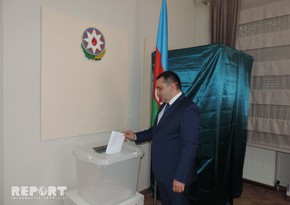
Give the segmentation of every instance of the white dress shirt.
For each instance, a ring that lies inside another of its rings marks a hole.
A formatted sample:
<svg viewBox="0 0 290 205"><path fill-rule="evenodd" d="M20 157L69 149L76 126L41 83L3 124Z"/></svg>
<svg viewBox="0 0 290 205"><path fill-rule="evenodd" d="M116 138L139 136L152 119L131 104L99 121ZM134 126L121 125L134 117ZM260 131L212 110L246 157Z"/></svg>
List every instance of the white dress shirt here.
<svg viewBox="0 0 290 205"><path fill-rule="evenodd" d="M182 92L180 92L172 98L169 102L170 103L168 103L170 107L182 94ZM157 124L158 124L160 120L164 113L166 106L166 104L161 111L160 111L158 115L158 119Z"/></svg>

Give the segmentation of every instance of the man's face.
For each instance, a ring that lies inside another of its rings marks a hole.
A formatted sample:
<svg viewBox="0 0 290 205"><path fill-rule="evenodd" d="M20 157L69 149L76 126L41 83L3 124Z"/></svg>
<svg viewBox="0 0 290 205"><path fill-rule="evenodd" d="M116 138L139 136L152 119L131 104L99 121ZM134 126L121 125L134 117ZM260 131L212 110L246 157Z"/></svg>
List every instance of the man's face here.
<svg viewBox="0 0 290 205"><path fill-rule="evenodd" d="M167 85L164 81L164 77L160 78L156 81L156 85L157 93L158 96L163 102L168 103L172 97L171 96L171 85Z"/></svg>

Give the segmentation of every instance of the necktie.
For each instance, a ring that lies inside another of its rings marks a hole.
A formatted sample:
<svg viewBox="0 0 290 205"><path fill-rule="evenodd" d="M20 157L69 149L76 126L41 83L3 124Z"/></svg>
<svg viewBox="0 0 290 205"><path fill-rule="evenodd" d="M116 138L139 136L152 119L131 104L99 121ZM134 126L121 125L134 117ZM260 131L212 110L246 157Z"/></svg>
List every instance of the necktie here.
<svg viewBox="0 0 290 205"><path fill-rule="evenodd" d="M163 116L164 114L168 109L170 106L170 104L168 102L165 106L165 107L164 111Z"/></svg>
<svg viewBox="0 0 290 205"><path fill-rule="evenodd" d="M163 115L160 115L161 113L158 115L158 119L157 124L158 124L160 120L164 115L166 111L167 111L170 106L170 105L171 104L167 103L164 108L164 110L162 114Z"/></svg>

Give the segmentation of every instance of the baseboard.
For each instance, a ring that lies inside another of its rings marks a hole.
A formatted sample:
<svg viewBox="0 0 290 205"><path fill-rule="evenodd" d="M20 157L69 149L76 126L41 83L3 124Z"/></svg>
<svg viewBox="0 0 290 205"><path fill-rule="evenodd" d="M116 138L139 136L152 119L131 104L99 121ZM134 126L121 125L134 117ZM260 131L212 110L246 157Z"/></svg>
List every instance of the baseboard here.
<svg viewBox="0 0 290 205"><path fill-rule="evenodd" d="M277 187L273 186L266 185L264 184L249 180L245 179L243 179L244 182L258 186L264 188L275 191L285 192L286 194L287 188L287 187L279 185L279 189L277 191Z"/></svg>
<svg viewBox="0 0 290 205"><path fill-rule="evenodd" d="M144 195L145 197L148 193L149 189L150 188L145 189L139 192L140 193Z"/></svg>
<svg viewBox="0 0 290 205"><path fill-rule="evenodd" d="M243 182L255 185L256 186L257 186L267 189L275 191L277 191L277 189L276 187L271 186L260 183L253 181L245 179L243 179ZM139 192L142 194L146 197L147 195L148 197L149 189L150 188L145 189ZM279 189L278 191L281 192L286 193L287 189L287 187L283 186L281 186L280 184ZM290 197L289 196L285 196L288 197L286 198L290 200Z"/></svg>

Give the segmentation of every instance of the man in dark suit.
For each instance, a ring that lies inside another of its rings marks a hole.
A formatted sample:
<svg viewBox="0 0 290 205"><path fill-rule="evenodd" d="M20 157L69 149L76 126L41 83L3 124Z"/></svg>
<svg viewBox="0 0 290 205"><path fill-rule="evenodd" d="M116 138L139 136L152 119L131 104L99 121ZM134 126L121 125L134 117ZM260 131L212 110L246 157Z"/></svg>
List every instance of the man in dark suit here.
<svg viewBox="0 0 290 205"><path fill-rule="evenodd" d="M189 99L184 96L181 92L181 83L179 78L173 71L166 71L157 77L156 85L158 97L162 99L163 103L160 107L158 114L152 127L145 131L135 133L130 130L124 132L125 137L130 140L134 140L136 144L152 140L151 151L152 169L157 182L161 200L163 205L189 205L189 201L186 196L185 192L185 188L197 179L195 160L197 154L200 119L199 108Z"/></svg>

